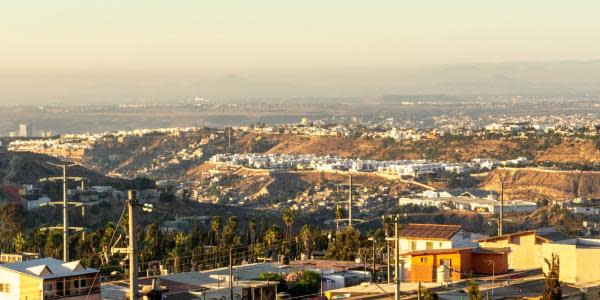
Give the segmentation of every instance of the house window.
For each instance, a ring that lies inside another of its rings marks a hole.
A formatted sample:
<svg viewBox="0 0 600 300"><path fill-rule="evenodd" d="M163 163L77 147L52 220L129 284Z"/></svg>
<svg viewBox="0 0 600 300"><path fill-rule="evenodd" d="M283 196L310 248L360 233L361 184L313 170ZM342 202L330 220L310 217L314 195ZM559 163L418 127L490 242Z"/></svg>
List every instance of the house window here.
<svg viewBox="0 0 600 300"><path fill-rule="evenodd" d="M441 249L442 247L442 242L438 242L438 248Z"/></svg>
<svg viewBox="0 0 600 300"><path fill-rule="evenodd" d="M417 249L417 242L415 241L411 241L411 251L413 251Z"/></svg>
<svg viewBox="0 0 600 300"><path fill-rule="evenodd" d="M433 248L433 242L426 242L426 250L432 250Z"/></svg>
<svg viewBox="0 0 600 300"><path fill-rule="evenodd" d="M7 283L0 283L0 293L9 293L10 291L10 285Z"/></svg>
<svg viewBox="0 0 600 300"><path fill-rule="evenodd" d="M420 260L421 263L427 263L427 257L421 257Z"/></svg>

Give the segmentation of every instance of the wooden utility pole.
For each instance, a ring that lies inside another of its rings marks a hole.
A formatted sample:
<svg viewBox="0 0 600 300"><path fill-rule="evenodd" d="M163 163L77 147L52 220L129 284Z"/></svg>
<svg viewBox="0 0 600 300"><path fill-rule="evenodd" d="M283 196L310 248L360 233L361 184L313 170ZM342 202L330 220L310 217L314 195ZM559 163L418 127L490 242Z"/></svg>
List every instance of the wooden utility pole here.
<svg viewBox="0 0 600 300"><path fill-rule="evenodd" d="M396 282L395 291L395 295L394 299L396 300L400 300L400 282L401 278L399 272L400 272L399 263L400 258L399 235L399 222L400 218L398 213L394 220L394 232L395 254L395 276Z"/></svg>
<svg viewBox="0 0 600 300"><path fill-rule="evenodd" d="M229 282L230 296L230 300L233 300L234 298L233 285L233 261L232 248L230 248L229 251Z"/></svg>
<svg viewBox="0 0 600 300"><path fill-rule="evenodd" d="M503 231L504 205L504 178L501 178L501 194L500 207L498 223L498 236L502 236L503 235Z"/></svg>
<svg viewBox="0 0 600 300"><path fill-rule="evenodd" d="M374 237L373 236L373 240L372 257L372 268L373 276L374 278L375 277L376 271L376 262L375 247L376 241ZM375 279L373 278L373 280L371 281L375 282Z"/></svg>
<svg viewBox="0 0 600 300"><path fill-rule="evenodd" d="M130 300L138 300L138 252L136 232L136 221L135 206L137 205L136 196L136 192L132 190L128 191L128 195L129 235L128 253L129 257L129 278L130 286L129 290L130 296Z"/></svg>

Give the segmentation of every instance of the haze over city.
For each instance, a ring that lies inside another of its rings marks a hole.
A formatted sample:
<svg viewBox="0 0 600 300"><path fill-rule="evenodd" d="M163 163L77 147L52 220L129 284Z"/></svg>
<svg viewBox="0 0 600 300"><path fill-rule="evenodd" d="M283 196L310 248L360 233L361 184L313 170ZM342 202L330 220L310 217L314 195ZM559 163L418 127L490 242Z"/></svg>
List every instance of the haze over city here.
<svg viewBox="0 0 600 300"><path fill-rule="evenodd" d="M600 69L600 41L600 27L596 14L600 7L597 1L578 1L576 5L563 1L394 1L305 1L297 2L265 1L204 2L196 1L157 2L137 1L101 1L83 2L59 0L50 2L12 1L4 4L0 12L2 44L0 59L0 104L167 102L199 96L217 98L377 96L384 94L445 93L457 94L564 93L598 93Z"/></svg>
<svg viewBox="0 0 600 300"><path fill-rule="evenodd" d="M600 1L525 0L332 1L70 0L40 1L4 0L0 7L0 300L507 300L600 300Z"/></svg>

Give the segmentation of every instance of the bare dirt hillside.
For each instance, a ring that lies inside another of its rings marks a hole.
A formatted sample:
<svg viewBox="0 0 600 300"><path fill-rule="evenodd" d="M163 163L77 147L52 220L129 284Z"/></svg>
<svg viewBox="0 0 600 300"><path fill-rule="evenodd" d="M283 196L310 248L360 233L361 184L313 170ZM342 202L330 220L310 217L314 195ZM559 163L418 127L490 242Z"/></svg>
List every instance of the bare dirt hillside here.
<svg viewBox="0 0 600 300"><path fill-rule="evenodd" d="M205 175L211 172L217 172L231 179L225 181L228 184L223 188L235 190L242 196L253 196L253 198L259 198L262 196L294 196L306 191L315 186L319 186L327 184L344 184L349 181L349 177L344 174L330 173L314 171L284 171L270 172L267 170L259 170L240 167L233 167L210 163L204 163L187 172L187 179L194 180L200 180ZM375 187L381 185L388 185L391 189L391 194L396 195L408 190L408 184L389 180L379 176L367 174L353 175L353 184L357 186ZM420 189L419 187L411 186L412 189Z"/></svg>
<svg viewBox="0 0 600 300"><path fill-rule="evenodd" d="M451 161L468 160L479 157L503 158L512 153L507 150L518 149L518 144L512 141L473 139L444 141L440 140L405 141L399 142L382 139L374 139L339 137L313 137L286 134L282 135L271 135L262 137L262 144L273 145L265 152L270 153L303 154L330 155L352 158L356 157L383 160L416 159L431 159Z"/></svg>
<svg viewBox="0 0 600 300"><path fill-rule="evenodd" d="M540 199L544 198L549 199L566 199L578 196L582 197L589 196L596 198L600 197L600 171L563 171L549 170L534 168L499 168L489 173L488 177L480 184L480 188L491 190L500 191L500 183L504 177L505 185L505 196L509 199Z"/></svg>
<svg viewBox="0 0 600 300"><path fill-rule="evenodd" d="M567 163L575 163L579 164L588 163L600 163L600 151L597 150L593 142L588 140L581 141L577 140L572 140L570 141L565 141L557 145L551 147L538 155L535 159L541 162L547 161Z"/></svg>

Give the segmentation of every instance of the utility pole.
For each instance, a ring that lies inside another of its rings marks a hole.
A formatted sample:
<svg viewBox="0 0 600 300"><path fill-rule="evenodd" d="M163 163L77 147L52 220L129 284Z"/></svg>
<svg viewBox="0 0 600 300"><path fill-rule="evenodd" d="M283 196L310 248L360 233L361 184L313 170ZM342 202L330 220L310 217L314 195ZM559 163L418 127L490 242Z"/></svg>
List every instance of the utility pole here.
<svg viewBox="0 0 600 300"><path fill-rule="evenodd" d="M352 175L350 175L349 180L349 201L348 205L349 215L348 221L349 223L349 227L351 227L353 226L352 221Z"/></svg>
<svg viewBox="0 0 600 300"><path fill-rule="evenodd" d="M336 200L336 210L335 214L336 218L336 233L339 229L339 221L338 214L339 208L339 204Z"/></svg>
<svg viewBox="0 0 600 300"><path fill-rule="evenodd" d="M68 201L67 170L67 165L63 163L62 167L63 171L63 180L62 178L63 184L63 223L63 260L68 263L69 259L69 239L68 216Z"/></svg>
<svg viewBox="0 0 600 300"><path fill-rule="evenodd" d="M400 257L399 252L400 252L399 241L399 218L400 220L399 214L397 214L394 220L394 232L395 254L395 276L396 280L395 295L394 299L396 300L400 300L400 282L401 278L399 272L400 271L399 264Z"/></svg>
<svg viewBox="0 0 600 300"><path fill-rule="evenodd" d="M230 296L230 300L233 300L234 295L233 288L233 265L232 248L230 248L229 251L229 282Z"/></svg>
<svg viewBox="0 0 600 300"><path fill-rule="evenodd" d="M501 199L499 215L498 224L498 236L502 236L503 234L503 228L504 200L504 178L501 178Z"/></svg>
<svg viewBox="0 0 600 300"><path fill-rule="evenodd" d="M321 269L320 274L321 272L320 289L320 296L322 300L324 297L324 285L323 272Z"/></svg>
<svg viewBox="0 0 600 300"><path fill-rule="evenodd" d="M63 235L63 259L66 263L70 260L69 249L69 232L71 229L78 230L84 230L80 227L69 227L68 208L69 205L78 206L84 205L80 202L69 202L68 197L68 180L79 181L80 179L83 183L83 177L67 177L67 168L78 164L66 164L68 163L56 164L48 162L48 164L62 169L62 176L42 178L38 181L42 182L49 181L47 182L62 181L63 191L63 197L62 201L54 201L49 203L49 205L62 205L63 217L63 222L62 227L50 227L50 229L62 229Z"/></svg>
<svg viewBox="0 0 600 300"><path fill-rule="evenodd" d="M129 190L128 193L129 236L129 247L128 251L129 259L129 271L130 291L129 289L130 296L130 300L137 300L138 298L138 254L136 231L136 225L135 206L137 205L136 194L135 190Z"/></svg>
<svg viewBox="0 0 600 300"><path fill-rule="evenodd" d="M387 270L387 284L389 285L391 282L391 264L390 260L391 260L390 252L390 248L388 240L389 235L388 230L386 227L386 221L387 223L386 215L382 215L382 222L385 229L385 239L384 239L386 246L386 250Z"/></svg>
<svg viewBox="0 0 600 300"><path fill-rule="evenodd" d="M372 267L373 277L375 277L376 271L376 258L375 251L376 241L374 237L373 238L372 258ZM373 281L374 282L375 282L374 278Z"/></svg>

